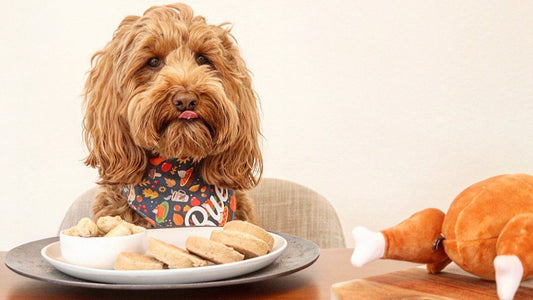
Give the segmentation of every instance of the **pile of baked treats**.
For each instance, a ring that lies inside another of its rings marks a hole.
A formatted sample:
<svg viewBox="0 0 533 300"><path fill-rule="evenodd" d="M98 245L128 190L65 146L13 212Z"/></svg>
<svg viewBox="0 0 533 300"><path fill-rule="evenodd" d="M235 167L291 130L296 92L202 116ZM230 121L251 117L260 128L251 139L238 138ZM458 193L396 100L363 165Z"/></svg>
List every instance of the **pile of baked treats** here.
<svg viewBox="0 0 533 300"><path fill-rule="evenodd" d="M212 231L209 239L204 237L194 236L187 237L184 249L154 238L148 238L148 246L145 254L126 252L119 253L114 265L115 270L149 270L200 267L216 264L223 264L235 262L264 255L272 251L274 242L273 236L259 226L243 221L236 220L227 223L222 229L216 229ZM141 228L122 220L119 216L114 217L107 216L98 219L96 223L87 218L80 220L77 226L68 229L64 233L69 235L85 237L107 237L134 234L140 232Z"/></svg>

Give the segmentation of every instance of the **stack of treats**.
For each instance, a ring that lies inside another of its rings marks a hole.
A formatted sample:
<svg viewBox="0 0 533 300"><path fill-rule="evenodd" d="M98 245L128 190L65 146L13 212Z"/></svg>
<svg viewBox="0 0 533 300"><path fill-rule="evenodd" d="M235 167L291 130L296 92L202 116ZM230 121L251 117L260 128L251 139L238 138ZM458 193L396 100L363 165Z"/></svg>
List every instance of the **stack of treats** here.
<svg viewBox="0 0 533 300"><path fill-rule="evenodd" d="M85 237L109 237L129 235L139 233L144 231L144 228L135 225L122 220L120 216L106 216L98 219L96 223L88 218L82 218L77 225L63 231L63 234L72 236Z"/></svg>
<svg viewBox="0 0 533 300"><path fill-rule="evenodd" d="M119 255L113 267L117 270L150 270L170 268L172 269L207 266L211 263L218 264L222 264L241 261L245 259L252 258L264 255L272 251L274 242L274 238L270 234L260 227L244 221L235 220L227 223L222 230L213 230L209 239L195 236L191 236L187 238L185 246L186 250L159 240L154 238L149 238L147 251L146 255L141 254L124 252Z"/></svg>

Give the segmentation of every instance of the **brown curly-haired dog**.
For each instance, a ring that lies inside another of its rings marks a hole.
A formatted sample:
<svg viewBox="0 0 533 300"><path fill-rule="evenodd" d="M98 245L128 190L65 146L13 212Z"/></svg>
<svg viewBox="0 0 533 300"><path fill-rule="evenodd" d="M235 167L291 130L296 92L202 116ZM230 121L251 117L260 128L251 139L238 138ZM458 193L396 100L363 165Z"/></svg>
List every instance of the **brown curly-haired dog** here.
<svg viewBox="0 0 533 300"><path fill-rule="evenodd" d="M262 171L262 158L258 140L260 135L258 101L252 88L250 75L226 23L216 26L207 24L204 17L194 16L191 7L182 4L151 7L141 16L128 16L121 23L108 44L92 57L92 67L85 86L84 138L90 153L85 164L98 169L102 188L96 198L92 208L95 218L108 215L118 215L128 221L147 227L154 226L131 208L124 193L123 186L139 183L147 169L150 158L158 156L180 158L191 158L200 164L200 174L206 182L223 188L234 189L237 200L235 218L255 222L252 201L244 192L258 184Z"/></svg>

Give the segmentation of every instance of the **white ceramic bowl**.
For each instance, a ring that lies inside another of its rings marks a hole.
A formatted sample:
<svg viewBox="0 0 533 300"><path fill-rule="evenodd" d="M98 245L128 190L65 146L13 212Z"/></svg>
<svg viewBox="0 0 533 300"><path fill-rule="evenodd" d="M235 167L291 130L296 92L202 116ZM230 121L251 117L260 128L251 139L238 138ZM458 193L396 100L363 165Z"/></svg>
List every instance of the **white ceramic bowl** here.
<svg viewBox="0 0 533 300"><path fill-rule="evenodd" d="M132 252L144 254L147 248L147 234L145 229L139 233L127 236L105 237L88 237L90 238L70 236L60 233L60 243L61 255L67 262L81 266L102 269L112 269L116 259L121 252Z"/></svg>

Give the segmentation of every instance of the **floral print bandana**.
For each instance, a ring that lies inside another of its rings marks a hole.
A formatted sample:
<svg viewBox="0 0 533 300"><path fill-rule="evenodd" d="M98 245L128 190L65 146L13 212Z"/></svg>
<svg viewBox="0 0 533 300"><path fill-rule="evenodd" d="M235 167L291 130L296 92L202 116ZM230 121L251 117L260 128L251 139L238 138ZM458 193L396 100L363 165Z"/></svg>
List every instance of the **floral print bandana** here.
<svg viewBox="0 0 533 300"><path fill-rule="evenodd" d="M208 226L223 226L227 222L235 218L236 202L235 191L207 184L200 175L197 164L190 159L167 159L159 157L149 159L149 165L140 183L123 187L129 206L149 222L156 227Z"/></svg>

